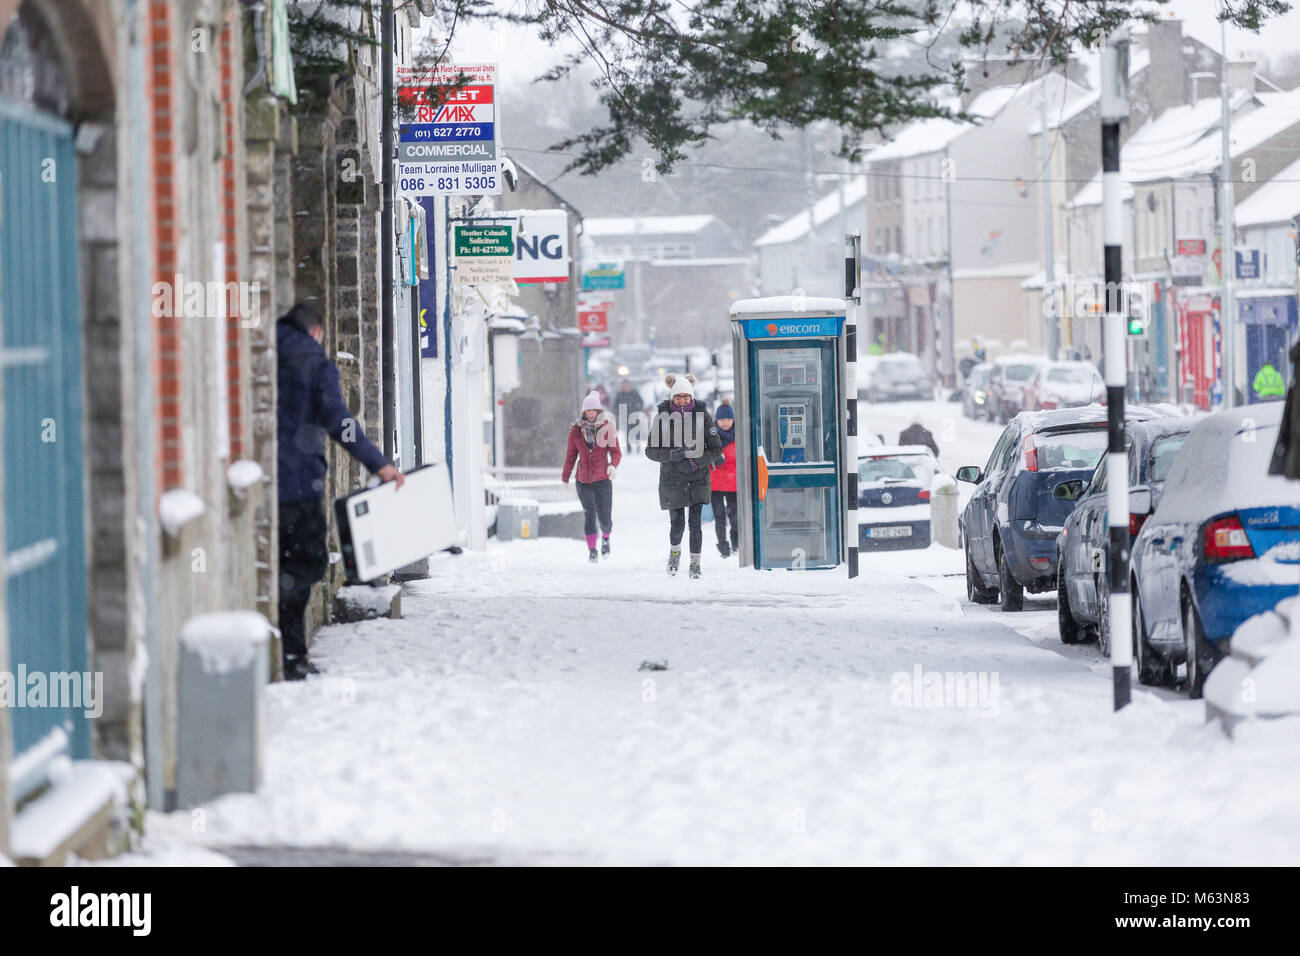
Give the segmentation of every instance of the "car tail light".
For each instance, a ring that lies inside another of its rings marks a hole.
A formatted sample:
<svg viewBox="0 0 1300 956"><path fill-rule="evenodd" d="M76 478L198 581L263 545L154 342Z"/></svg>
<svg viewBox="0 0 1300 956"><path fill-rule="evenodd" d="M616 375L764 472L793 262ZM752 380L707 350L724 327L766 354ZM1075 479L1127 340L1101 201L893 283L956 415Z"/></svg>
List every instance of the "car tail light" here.
<svg viewBox="0 0 1300 956"><path fill-rule="evenodd" d="M1148 516L1147 514L1138 514L1130 513L1129 526L1129 534L1131 539L1136 537Z"/></svg>
<svg viewBox="0 0 1300 956"><path fill-rule="evenodd" d="M931 493L929 489L923 489L918 492L918 499L922 501L931 501Z"/></svg>
<svg viewBox="0 0 1300 956"><path fill-rule="evenodd" d="M1026 471L1034 472L1038 471L1037 452L1032 433L1026 435L1022 443L1022 448L1024 456L1024 466Z"/></svg>
<svg viewBox="0 0 1300 956"><path fill-rule="evenodd" d="M1238 516L1234 514L1211 522L1204 528L1204 541L1207 560L1217 562L1229 561L1255 557L1256 556Z"/></svg>
<svg viewBox="0 0 1300 956"><path fill-rule="evenodd" d="M1029 557L1029 564L1034 568L1038 570L1045 570L1050 568L1051 561L1051 557Z"/></svg>

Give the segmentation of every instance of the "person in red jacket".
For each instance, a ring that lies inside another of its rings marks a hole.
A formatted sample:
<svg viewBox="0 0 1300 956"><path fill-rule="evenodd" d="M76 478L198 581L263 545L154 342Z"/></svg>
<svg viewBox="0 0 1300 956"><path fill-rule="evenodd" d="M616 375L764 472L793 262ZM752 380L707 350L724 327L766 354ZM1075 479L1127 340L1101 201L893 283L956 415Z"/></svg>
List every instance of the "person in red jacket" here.
<svg viewBox="0 0 1300 956"><path fill-rule="evenodd" d="M738 551L736 461L736 452L734 426L734 411L730 405L724 403L718 406L714 414L714 422L722 442L723 464L713 469L711 477L711 502L714 519L718 550L724 559ZM730 532L728 537L728 523L730 523Z"/></svg>
<svg viewBox="0 0 1300 956"><path fill-rule="evenodd" d="M576 479L577 493L584 510L584 530L591 564L599 561L596 545L597 526L602 538L600 554L606 558L610 556L610 536L612 529L612 482L621 459L616 424L604 410L600 395L592 390L584 399L581 416L570 429L561 481L567 484L576 464Z"/></svg>

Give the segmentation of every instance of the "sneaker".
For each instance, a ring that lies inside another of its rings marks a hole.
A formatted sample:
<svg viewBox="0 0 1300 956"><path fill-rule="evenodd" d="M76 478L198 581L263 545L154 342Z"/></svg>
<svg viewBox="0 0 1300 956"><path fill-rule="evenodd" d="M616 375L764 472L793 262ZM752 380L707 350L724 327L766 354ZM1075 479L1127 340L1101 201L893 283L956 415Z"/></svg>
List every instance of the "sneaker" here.
<svg viewBox="0 0 1300 956"><path fill-rule="evenodd" d="M721 557L725 559L731 557L731 549L728 544L724 542L724 543L718 545L718 550Z"/></svg>
<svg viewBox="0 0 1300 956"><path fill-rule="evenodd" d="M692 555L689 567L689 577L692 579L700 579L702 575L701 572L700 559L700 555Z"/></svg>
<svg viewBox="0 0 1300 956"><path fill-rule="evenodd" d="M667 566L667 573L671 576L675 576L678 571L681 553L679 548L675 548L670 550Z"/></svg>
<svg viewBox="0 0 1300 956"><path fill-rule="evenodd" d="M610 541L607 537L602 540L600 552L602 557L607 558L610 556Z"/></svg>
<svg viewBox="0 0 1300 956"><path fill-rule="evenodd" d="M595 548L589 548L589 563L593 564L598 563L599 559L598 553Z"/></svg>

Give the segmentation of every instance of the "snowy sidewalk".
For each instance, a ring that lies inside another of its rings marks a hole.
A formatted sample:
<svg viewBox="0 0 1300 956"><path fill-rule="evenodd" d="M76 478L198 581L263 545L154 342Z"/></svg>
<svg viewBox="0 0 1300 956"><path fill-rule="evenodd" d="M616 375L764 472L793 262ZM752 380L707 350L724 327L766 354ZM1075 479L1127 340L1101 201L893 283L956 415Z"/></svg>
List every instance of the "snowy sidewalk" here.
<svg viewBox="0 0 1300 956"><path fill-rule="evenodd" d="M1126 713L1111 715L1109 681L1085 664L1028 641L990 613L966 614L960 601L901 575L951 573L957 553L864 555L863 577L853 583L835 572L756 572L718 558L707 526L703 582L666 578L666 516L658 511L651 463L629 458L616 479L614 558L590 568L582 541L520 541L433 562L433 578L406 587L403 618L332 627L318 634L312 652L326 674L268 690L268 769L259 794L228 796L205 808L205 831L194 834L189 812L150 816L149 845L292 846L404 851L507 862L644 863L1053 863L1295 863L1300 857L1300 733L1280 723L1231 745L1203 725L1200 704L1172 703L1140 691ZM925 675L980 672L984 694L964 707L932 706ZM668 670L640 670L644 662L662 662Z"/></svg>

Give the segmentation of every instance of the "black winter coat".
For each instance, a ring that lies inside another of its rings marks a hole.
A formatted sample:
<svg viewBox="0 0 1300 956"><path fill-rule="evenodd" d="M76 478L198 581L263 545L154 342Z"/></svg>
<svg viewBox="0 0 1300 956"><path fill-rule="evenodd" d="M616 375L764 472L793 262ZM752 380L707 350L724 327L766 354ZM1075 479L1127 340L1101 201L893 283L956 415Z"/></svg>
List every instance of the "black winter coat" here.
<svg viewBox="0 0 1300 956"><path fill-rule="evenodd" d="M1297 388L1297 373L1300 373L1300 340L1290 348L1289 356L1293 364L1293 378L1285 397L1285 406L1268 473L1275 475L1282 475L1290 479L1300 479L1300 438L1297 434L1300 430L1300 392Z"/></svg>
<svg viewBox="0 0 1300 956"><path fill-rule="evenodd" d="M290 321L277 323L277 350L278 490L280 500L286 502L319 501L323 496L327 464L324 452L324 437L327 433L373 474L389 464L387 459L369 440L348 409L340 391L338 369L315 340Z"/></svg>
<svg viewBox="0 0 1300 956"><path fill-rule="evenodd" d="M649 433L646 450L646 457L660 463L659 494L661 510L668 510L709 503L711 499L711 468L722 456L721 438L710 414L698 400L693 410L683 413L674 409L670 399L660 403ZM680 460L672 461L672 452L676 449L684 450Z"/></svg>

